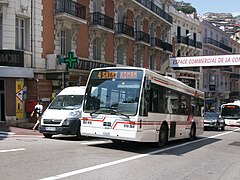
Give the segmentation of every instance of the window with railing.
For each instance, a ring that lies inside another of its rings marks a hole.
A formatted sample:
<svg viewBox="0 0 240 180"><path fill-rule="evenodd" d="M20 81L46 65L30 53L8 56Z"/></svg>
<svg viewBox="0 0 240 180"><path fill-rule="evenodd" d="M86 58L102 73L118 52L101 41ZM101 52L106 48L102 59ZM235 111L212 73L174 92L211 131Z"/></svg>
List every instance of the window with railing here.
<svg viewBox="0 0 240 180"><path fill-rule="evenodd" d="M78 17L82 19L86 19L86 7L80 4L70 0L55 0L55 12L56 14L61 13L65 13Z"/></svg>
<svg viewBox="0 0 240 180"><path fill-rule="evenodd" d="M115 26L115 30L116 34L125 34L129 36L134 37L134 28L122 22L118 23L116 23Z"/></svg>
<svg viewBox="0 0 240 180"><path fill-rule="evenodd" d="M90 13L90 24L93 25L100 25L110 29L113 29L113 18L110 17L103 14L99 12L92 12L94 13Z"/></svg>
<svg viewBox="0 0 240 180"><path fill-rule="evenodd" d="M157 14L157 15L161 17L167 21L172 24L173 23L173 19L172 16L170 16L167 12L163 11L165 10L165 6L163 3L163 9L162 9L153 2L149 0L135 0L144 6L149 9L153 12Z"/></svg>
<svg viewBox="0 0 240 180"><path fill-rule="evenodd" d="M150 43L150 38L149 34L146 33L142 31L135 31L135 40L138 41L142 41L148 43Z"/></svg>

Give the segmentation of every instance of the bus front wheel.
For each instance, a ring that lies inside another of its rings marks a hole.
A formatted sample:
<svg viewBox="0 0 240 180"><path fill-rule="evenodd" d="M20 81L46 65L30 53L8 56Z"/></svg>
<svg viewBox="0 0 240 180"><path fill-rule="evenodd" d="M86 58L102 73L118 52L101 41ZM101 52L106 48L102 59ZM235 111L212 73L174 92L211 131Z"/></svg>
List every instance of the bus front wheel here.
<svg viewBox="0 0 240 180"><path fill-rule="evenodd" d="M168 140L168 130L165 124L163 124L160 129L159 133L159 137L158 144L157 142L158 147L162 147L167 144Z"/></svg>

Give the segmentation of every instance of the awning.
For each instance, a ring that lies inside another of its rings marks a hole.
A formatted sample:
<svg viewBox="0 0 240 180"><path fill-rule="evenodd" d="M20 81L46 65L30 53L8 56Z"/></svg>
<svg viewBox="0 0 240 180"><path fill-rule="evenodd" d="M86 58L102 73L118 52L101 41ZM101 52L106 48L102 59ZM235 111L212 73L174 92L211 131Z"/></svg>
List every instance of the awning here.
<svg viewBox="0 0 240 180"><path fill-rule="evenodd" d="M16 67L0 66L0 77L10 77L27 78L34 78L33 68Z"/></svg>

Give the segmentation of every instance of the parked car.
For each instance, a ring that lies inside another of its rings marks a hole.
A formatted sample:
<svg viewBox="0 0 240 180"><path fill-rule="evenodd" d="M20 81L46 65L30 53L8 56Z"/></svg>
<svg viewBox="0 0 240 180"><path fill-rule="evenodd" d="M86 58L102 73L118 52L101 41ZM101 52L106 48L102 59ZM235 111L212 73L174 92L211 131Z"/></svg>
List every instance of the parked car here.
<svg viewBox="0 0 240 180"><path fill-rule="evenodd" d="M204 129L210 129L221 130L225 130L225 123L224 119L221 118L219 113L213 112L205 112L204 115Z"/></svg>

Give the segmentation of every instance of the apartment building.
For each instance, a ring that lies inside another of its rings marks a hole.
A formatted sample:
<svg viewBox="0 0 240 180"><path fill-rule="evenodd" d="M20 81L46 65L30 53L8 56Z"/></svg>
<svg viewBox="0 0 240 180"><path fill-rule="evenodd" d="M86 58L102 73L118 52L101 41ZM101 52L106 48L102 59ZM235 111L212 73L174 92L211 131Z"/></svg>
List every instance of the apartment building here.
<svg viewBox="0 0 240 180"><path fill-rule="evenodd" d="M182 64L177 66L175 65L171 67L171 63L173 59L181 58L185 58L185 60L189 60L197 56L201 56L228 55L237 54L239 51L238 35L234 38L230 38L230 35L218 28L219 27L200 18L195 16L194 14L190 15L185 14L172 8L170 14L173 18L173 26L172 31L173 43L173 53L170 61L170 66L168 69L167 74L174 77L191 86L199 89L205 92L206 102L206 111L219 111L219 108L222 103L232 101L239 98L240 87L239 82L240 81L239 74L239 66L215 65L210 65L204 64L197 66L193 64Z"/></svg>
<svg viewBox="0 0 240 180"><path fill-rule="evenodd" d="M163 64L168 60L172 53L172 43L171 36L172 18L169 14L169 8L172 2L171 0L122 0L118 1L112 0L5 0L0 2L2 13L2 42L2 50L21 50L22 56L21 63L21 68L14 64L11 73L16 72L15 69L19 70L23 68L21 76L19 74L7 77L5 73L1 74L1 109L4 113L2 120L13 121L26 118L33 105L38 99L42 99L46 106L50 102L52 97L62 89L67 86L84 85L92 68L111 66L136 66L149 68L159 73L164 73ZM21 106L21 117L18 113L19 101ZM9 68L9 64L5 63L3 68ZM17 82L21 79L21 87ZM11 16L11 21L7 20Z"/></svg>
<svg viewBox="0 0 240 180"><path fill-rule="evenodd" d="M191 14L189 15L177 10L173 7L171 7L170 12L170 14L173 18L173 26L171 30L172 41L173 47L173 52L172 57L180 57L197 56L202 55L202 37L201 30L200 21L196 16L195 14ZM199 84L201 79L201 75L200 68L198 67L186 67L188 68L182 67L176 67L172 68L168 68L167 75L171 76L179 80L192 87L200 89L199 88ZM169 62L167 62L168 66Z"/></svg>
<svg viewBox="0 0 240 180"><path fill-rule="evenodd" d="M26 98L27 86L28 79L34 78L34 73L32 61L32 49L33 45L31 33L32 19L32 1L27 1L4 0L0 2L0 116L0 121L13 120L20 119L25 117L25 102Z"/></svg>
<svg viewBox="0 0 240 180"><path fill-rule="evenodd" d="M92 68L111 66L136 66L149 68L157 72L165 71L161 69L162 62L167 61L172 52L170 33L172 25L172 18L169 13L170 0L166 1L132 0L131 1L125 0L120 1L106 0L86 0L81 1L59 0L43 1L43 46L42 55L46 60L46 80L52 80L53 93L56 93L65 86L70 86L79 84L84 85ZM74 59L77 61L70 66L64 62L69 61L69 52L71 52L71 61Z"/></svg>
<svg viewBox="0 0 240 180"><path fill-rule="evenodd" d="M224 66L220 66L202 67L202 74L203 80L202 89L206 94L206 103L209 108L213 111L219 111L219 108L222 103L228 102L239 98L236 93L238 88L239 93L239 79L237 78L239 75L239 66ZM214 55L231 55L238 51L239 47L238 42L230 38L230 35L220 29L216 25L201 19L201 24L203 35L203 56ZM233 89L235 93L231 93ZM234 51L233 49L234 46Z"/></svg>

